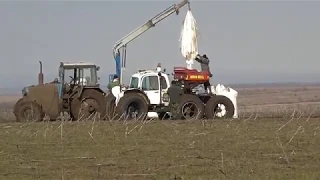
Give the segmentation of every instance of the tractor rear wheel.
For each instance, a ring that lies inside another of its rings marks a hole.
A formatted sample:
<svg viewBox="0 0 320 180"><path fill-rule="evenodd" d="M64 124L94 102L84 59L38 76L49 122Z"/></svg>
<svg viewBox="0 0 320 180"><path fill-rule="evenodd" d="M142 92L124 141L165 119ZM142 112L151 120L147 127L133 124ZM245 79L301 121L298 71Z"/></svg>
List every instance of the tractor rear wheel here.
<svg viewBox="0 0 320 180"><path fill-rule="evenodd" d="M148 112L148 104L142 95L138 93L129 93L127 94L126 94L120 99L118 105L117 103L116 111L118 115L121 119L130 120L134 119L137 120L142 120L146 119Z"/></svg>
<svg viewBox="0 0 320 180"><path fill-rule="evenodd" d="M100 115L99 119L105 116L106 110L105 96L100 92L98 90L92 89L86 89L82 95L80 101L78 98L74 98L71 102L71 115L74 121L75 120L85 120L93 118L96 118L96 113L100 113Z"/></svg>
<svg viewBox="0 0 320 180"><path fill-rule="evenodd" d="M205 109L205 111L207 119L222 118L232 118L234 114L234 110L235 110L234 106L231 100L225 96L222 96L218 95L210 98L206 104Z"/></svg>
<svg viewBox="0 0 320 180"><path fill-rule="evenodd" d="M27 100L26 98L20 98L15 104L13 109L15 109L15 107L24 101L28 101Z"/></svg>
<svg viewBox="0 0 320 180"><path fill-rule="evenodd" d="M202 119L204 115L204 105L200 98L195 95L189 94L185 94L180 97L180 100L178 108L178 117L176 118L182 119L195 120Z"/></svg>
<svg viewBox="0 0 320 180"><path fill-rule="evenodd" d="M21 100L19 103L19 100L15 106L14 111L14 112L16 119L17 122L21 122L38 121L42 121L44 117L44 114L40 105L37 103L33 101L25 101Z"/></svg>

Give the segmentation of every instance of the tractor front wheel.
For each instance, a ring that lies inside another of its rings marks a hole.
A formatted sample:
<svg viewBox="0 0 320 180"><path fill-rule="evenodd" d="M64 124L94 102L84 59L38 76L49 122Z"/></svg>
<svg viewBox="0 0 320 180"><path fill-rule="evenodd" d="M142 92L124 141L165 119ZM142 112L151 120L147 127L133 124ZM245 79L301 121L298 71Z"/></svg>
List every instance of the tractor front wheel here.
<svg viewBox="0 0 320 180"><path fill-rule="evenodd" d="M127 93L122 97L116 107L116 111L118 115L121 119L130 120L134 119L137 120L142 120L146 119L148 112L148 104L141 94L137 93Z"/></svg>
<svg viewBox="0 0 320 180"><path fill-rule="evenodd" d="M40 105L37 103L33 101L19 101L21 102L17 103L14 109L14 112L16 119L17 122L21 122L38 121L42 121L44 117L44 114Z"/></svg>

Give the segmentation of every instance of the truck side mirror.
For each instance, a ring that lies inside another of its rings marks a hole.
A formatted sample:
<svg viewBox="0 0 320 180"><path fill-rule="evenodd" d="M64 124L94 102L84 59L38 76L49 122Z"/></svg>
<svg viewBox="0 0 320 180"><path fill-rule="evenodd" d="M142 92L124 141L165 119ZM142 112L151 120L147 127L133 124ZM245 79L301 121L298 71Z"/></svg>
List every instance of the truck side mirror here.
<svg viewBox="0 0 320 180"><path fill-rule="evenodd" d="M100 70L100 66L97 66L96 69L98 72Z"/></svg>

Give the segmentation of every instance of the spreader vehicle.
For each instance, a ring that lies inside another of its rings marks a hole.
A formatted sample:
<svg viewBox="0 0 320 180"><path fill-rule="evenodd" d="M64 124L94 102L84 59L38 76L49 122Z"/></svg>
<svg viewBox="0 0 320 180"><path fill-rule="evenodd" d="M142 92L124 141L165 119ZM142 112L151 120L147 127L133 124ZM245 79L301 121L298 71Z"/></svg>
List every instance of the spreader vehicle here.
<svg viewBox="0 0 320 180"><path fill-rule="evenodd" d="M195 88L205 84L209 79L209 74L205 72L200 72L194 69L190 70L183 67L175 67L172 80L171 81L168 74L166 74L158 65L157 70L142 70L132 75L129 86L127 89L122 88L119 86L112 89L112 93L107 96L107 118L112 119L118 118L125 119L144 119L155 114L160 118L170 117L174 112L178 115L174 118L181 119L200 119L204 118L211 119L219 117L232 118L235 112L235 106L231 100L228 97L211 93L204 92L200 92ZM170 103L174 103L170 100L173 98L171 94L167 94L170 90L174 96L179 95L175 109Z"/></svg>

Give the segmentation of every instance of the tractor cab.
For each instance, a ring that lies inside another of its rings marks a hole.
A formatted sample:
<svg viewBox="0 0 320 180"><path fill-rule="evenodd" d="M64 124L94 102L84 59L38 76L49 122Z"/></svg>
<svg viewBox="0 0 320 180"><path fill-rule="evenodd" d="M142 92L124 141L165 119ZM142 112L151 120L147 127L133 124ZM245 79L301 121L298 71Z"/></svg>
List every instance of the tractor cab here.
<svg viewBox="0 0 320 180"><path fill-rule="evenodd" d="M67 84L71 86L99 86L98 82L97 71L101 68L92 63L84 62L71 63L69 62L62 62L60 63L59 72L59 81L63 84Z"/></svg>

